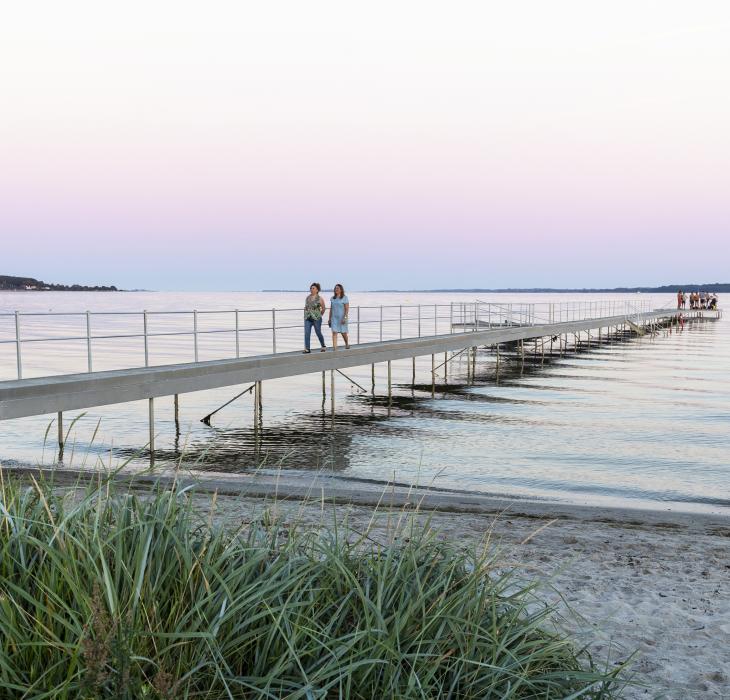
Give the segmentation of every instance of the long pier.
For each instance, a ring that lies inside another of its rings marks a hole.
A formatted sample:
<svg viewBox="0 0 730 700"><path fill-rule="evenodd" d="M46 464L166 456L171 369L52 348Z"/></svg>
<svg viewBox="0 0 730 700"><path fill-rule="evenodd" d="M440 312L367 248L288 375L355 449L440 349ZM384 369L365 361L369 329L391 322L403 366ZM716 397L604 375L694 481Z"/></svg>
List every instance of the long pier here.
<svg viewBox="0 0 730 700"><path fill-rule="evenodd" d="M251 383L258 393L261 381L319 372L330 372L334 384L334 372L353 367L385 363L410 358L432 355L431 378L434 382L436 355L476 350L480 345L491 347L543 338L560 339L586 333L590 342L591 332L610 334L619 328L638 330L682 322L696 318L718 317L721 312L657 309L637 311L624 309L622 314L555 321L555 304L542 316L533 311L517 313L511 308L500 315L489 313L486 321L484 311L475 306L471 316L451 317L448 333L365 342L349 348L304 354L299 351L261 354L245 357L171 364L18 379L0 382L0 420L58 413L59 444L62 448L62 413L68 411L141 400L149 401L150 449L154 453L154 399L174 395L176 402L179 394ZM145 335L145 359L148 340Z"/></svg>

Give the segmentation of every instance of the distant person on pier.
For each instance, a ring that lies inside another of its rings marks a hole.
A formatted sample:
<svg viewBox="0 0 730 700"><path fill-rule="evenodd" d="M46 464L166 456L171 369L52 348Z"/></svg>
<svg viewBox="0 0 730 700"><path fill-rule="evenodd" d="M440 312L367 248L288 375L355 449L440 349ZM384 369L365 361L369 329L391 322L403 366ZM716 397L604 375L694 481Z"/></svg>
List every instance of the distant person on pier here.
<svg viewBox="0 0 730 700"><path fill-rule="evenodd" d="M315 282L310 285L310 294L305 298L304 317L304 332L305 348L303 352L306 354L311 352L310 348L311 332L313 327L321 345L321 352L325 352L326 348L324 338L321 330L322 318L326 308L324 300L320 295L321 287L319 283Z"/></svg>
<svg viewBox="0 0 730 700"><path fill-rule="evenodd" d="M686 293L682 293L682 299L681 301L683 310L685 307L686 309L687 297Z"/></svg>
<svg viewBox="0 0 730 700"><path fill-rule="evenodd" d="M718 298L716 293L713 293L710 297L708 305L708 308L712 310L716 310L717 308L718 302Z"/></svg>
<svg viewBox="0 0 730 700"><path fill-rule="evenodd" d="M333 295L331 301L328 323L332 332L333 350L337 349L338 334L342 334L345 344L345 349L349 349L349 333L348 328L349 300L345 293L343 286L339 283L334 286Z"/></svg>
<svg viewBox="0 0 730 700"><path fill-rule="evenodd" d="M677 308L681 310L683 302L684 295L682 290L679 290L677 294Z"/></svg>

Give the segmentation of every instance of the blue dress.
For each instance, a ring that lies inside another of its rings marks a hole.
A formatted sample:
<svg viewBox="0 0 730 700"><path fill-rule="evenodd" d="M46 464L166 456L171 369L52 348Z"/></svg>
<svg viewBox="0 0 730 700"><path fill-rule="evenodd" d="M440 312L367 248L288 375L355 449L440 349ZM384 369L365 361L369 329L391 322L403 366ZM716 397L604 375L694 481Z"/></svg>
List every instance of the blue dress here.
<svg viewBox="0 0 730 700"><path fill-rule="evenodd" d="M345 319L345 304L349 303L349 297L345 296L341 298L332 297L331 302L331 331L339 333L348 333L348 324Z"/></svg>

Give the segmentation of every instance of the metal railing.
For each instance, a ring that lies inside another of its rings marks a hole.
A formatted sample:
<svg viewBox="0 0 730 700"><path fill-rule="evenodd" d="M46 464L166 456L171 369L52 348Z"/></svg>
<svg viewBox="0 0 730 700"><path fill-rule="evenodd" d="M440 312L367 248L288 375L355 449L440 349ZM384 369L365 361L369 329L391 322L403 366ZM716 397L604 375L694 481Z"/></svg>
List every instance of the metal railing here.
<svg viewBox="0 0 730 700"><path fill-rule="evenodd" d="M33 373L37 376L53 372L54 360L61 363L58 374L69 373L68 365L85 360L85 368L73 370L91 372L102 369L119 369L209 359L233 358L302 349L303 308L257 309L114 312L28 312L0 313L0 349L15 347L15 378L23 379L25 357L31 348L54 347L54 353L35 360ZM464 333L498 327L536 325L617 316L630 317L651 310L650 299L637 301L611 300L546 303L492 303L481 301L440 304L351 306L349 318L350 342L355 343L411 338L459 332ZM1 379L11 379L5 353ZM85 348L85 353L78 353L79 345Z"/></svg>

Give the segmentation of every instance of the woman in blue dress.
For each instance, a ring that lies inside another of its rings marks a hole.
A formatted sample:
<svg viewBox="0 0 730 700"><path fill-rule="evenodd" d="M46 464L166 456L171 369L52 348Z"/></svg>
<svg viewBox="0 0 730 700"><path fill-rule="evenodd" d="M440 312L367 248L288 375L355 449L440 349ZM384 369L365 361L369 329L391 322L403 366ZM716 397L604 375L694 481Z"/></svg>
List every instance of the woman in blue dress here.
<svg viewBox="0 0 730 700"><path fill-rule="evenodd" d="M349 311L349 300L345 293L343 286L338 283L334 288L329 311L328 325L330 326L332 333L333 349L337 350L337 340L338 334L342 334L345 344L345 349L349 349L348 319Z"/></svg>

